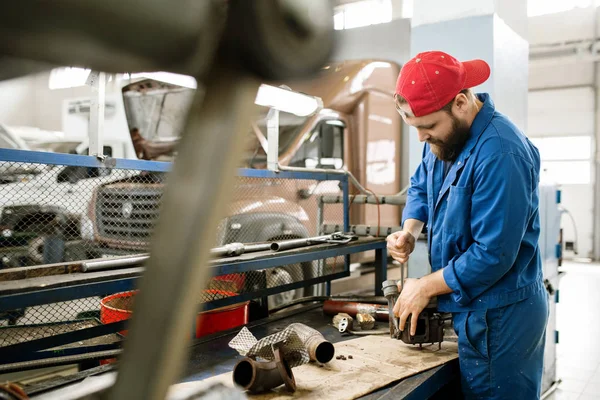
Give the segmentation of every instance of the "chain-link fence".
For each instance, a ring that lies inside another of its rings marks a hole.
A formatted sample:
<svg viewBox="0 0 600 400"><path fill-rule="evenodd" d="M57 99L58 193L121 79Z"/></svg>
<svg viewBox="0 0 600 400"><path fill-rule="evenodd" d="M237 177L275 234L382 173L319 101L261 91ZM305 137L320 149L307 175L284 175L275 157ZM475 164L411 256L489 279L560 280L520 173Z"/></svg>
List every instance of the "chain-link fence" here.
<svg viewBox="0 0 600 400"><path fill-rule="evenodd" d="M159 215L161 202L169 167L162 167L157 171L73 165L54 165L3 161L0 165L0 272L43 269L40 265L77 262L84 260L141 254L147 252L154 227ZM341 181L238 176L226 215L215 232L214 247L232 243L264 243L317 236L321 233L317 221L343 225L344 210L342 204L325 205L320 215L318 200L323 194L341 194ZM135 292L109 293L97 296L28 307L0 312L0 347L117 321L131 316ZM344 271L344 257L337 257L321 261L317 260L240 273L215 276L198 296L198 304L242 294L268 292L268 304L271 309L312 293L311 288L289 287L295 283ZM118 341L118 335L114 334L78 343L93 345ZM0 287L9 279L0 277ZM141 165L156 165L160 163L141 163Z"/></svg>

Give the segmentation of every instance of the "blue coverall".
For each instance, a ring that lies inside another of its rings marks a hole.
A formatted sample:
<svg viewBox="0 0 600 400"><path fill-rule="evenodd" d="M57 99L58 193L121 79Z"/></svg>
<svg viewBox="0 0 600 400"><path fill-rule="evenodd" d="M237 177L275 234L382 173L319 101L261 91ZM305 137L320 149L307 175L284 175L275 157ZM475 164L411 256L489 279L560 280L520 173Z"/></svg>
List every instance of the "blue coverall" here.
<svg viewBox="0 0 600 400"><path fill-rule="evenodd" d="M476 94L483 104L470 129L471 136L444 178L444 164L425 146L422 161L412 179L402 220L416 219L426 223L428 235L429 257L433 272L443 269L443 277L453 293L438 297L438 310L452 313L458 341L462 388L465 398L505 399L535 399L540 397L546 322L548 318L548 299L543 282L541 261L538 241L540 232L538 187L540 166L539 152L516 126L505 116L497 112L488 94Z"/></svg>

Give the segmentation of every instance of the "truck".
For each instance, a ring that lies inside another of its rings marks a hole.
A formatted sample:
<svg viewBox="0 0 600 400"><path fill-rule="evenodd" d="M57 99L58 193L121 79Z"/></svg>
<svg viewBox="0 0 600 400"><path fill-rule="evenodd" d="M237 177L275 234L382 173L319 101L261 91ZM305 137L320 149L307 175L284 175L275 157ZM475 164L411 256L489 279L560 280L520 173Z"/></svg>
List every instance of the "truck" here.
<svg viewBox="0 0 600 400"><path fill-rule="evenodd" d="M110 169L32 164L19 164L4 162L0 192L1 203L0 208L0 268L16 267L81 259L82 255L79 251L81 216L85 214L94 190L99 184L113 180ZM11 132L13 142L21 145L12 149L58 152L87 155L89 146L87 138L65 138L57 132L41 132L36 140L27 142L18 134L24 129L4 127L0 125L0 132ZM135 158L130 142L111 138L105 141L103 148L104 155L121 158ZM60 240L56 241L44 251L45 244L54 236L60 236ZM60 249L52 248L60 245Z"/></svg>
<svg viewBox="0 0 600 400"><path fill-rule="evenodd" d="M397 194L401 189L401 161L402 121L394 106L393 93L400 66L392 62L377 60L360 60L331 64L324 67L318 76L308 81L288 83L291 90L322 98L323 109L308 118L281 111L279 119L279 163L284 166L311 168L342 169L350 172L368 189L380 195ZM337 182L298 181L289 183L266 179L239 178L227 216L219 225L214 245L221 245L233 242L267 242L275 240L310 237L317 234L317 195L340 192ZM102 184L94 190L88 214L82 224L87 258L107 257L145 252L159 211L165 180L165 173L143 172L138 174ZM176 156L177 140L181 134L194 89L150 80L145 80L124 86L122 91L127 121L137 154L147 159ZM267 135L266 130L268 108L259 110L248 131L246 152L239 166L250 168L266 168ZM350 212L351 224L394 226L399 225L401 209L397 207L368 207L352 206ZM310 278L316 273L310 262L302 265L270 269L266 278L268 287ZM276 306L305 295L303 288L269 297L269 306ZM326 209L325 219L334 218L341 224L342 212L339 207L336 213Z"/></svg>

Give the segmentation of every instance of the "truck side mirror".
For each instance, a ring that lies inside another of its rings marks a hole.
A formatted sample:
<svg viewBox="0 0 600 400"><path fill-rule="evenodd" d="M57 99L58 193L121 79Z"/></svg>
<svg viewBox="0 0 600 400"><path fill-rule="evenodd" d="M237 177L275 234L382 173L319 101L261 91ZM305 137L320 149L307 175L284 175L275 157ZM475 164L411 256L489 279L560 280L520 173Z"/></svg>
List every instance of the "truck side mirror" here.
<svg viewBox="0 0 600 400"><path fill-rule="evenodd" d="M110 169L108 168L88 167L80 166L67 166L57 175L57 182L60 183L68 182L69 183L74 184L78 182L83 179L102 177L110 175Z"/></svg>
<svg viewBox="0 0 600 400"><path fill-rule="evenodd" d="M73 184L77 183L78 181L87 177L87 171L86 167L74 166L66 166L60 172L57 176L57 183L63 183L67 182Z"/></svg>

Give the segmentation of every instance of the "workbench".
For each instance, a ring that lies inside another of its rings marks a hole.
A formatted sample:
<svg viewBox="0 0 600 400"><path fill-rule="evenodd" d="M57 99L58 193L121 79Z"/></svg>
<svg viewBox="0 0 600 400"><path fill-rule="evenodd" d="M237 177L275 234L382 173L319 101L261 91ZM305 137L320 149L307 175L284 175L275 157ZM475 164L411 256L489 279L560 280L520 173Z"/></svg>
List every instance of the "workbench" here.
<svg viewBox="0 0 600 400"><path fill-rule="evenodd" d="M459 394L459 371L458 360L453 360L439 367L425 371L384 388L361 398L366 400L385 399L426 399L438 393L446 395L450 398L458 398L448 394ZM232 371L234 366L242 357L233 349L228 346L229 341L238 333L240 329L212 335L204 338L195 340L191 347L189 360L185 373L186 378L182 381L194 381L207 379L213 376ZM267 318L248 325L248 327L258 339L280 331L292 323L302 323L321 332L327 340L335 344L358 337L353 335L342 335L332 325L332 317L324 315L321 303L306 305L299 309L278 313Z"/></svg>
<svg viewBox="0 0 600 400"><path fill-rule="evenodd" d="M455 359L441 366L417 374L393 384L389 385L361 398L363 400L449 398L460 398L459 373L458 359ZM202 381L211 377L232 371L235 363L242 358L236 351L228 346L229 341L238 333L240 329L234 329L229 331L217 333L203 338L194 340L189 349L189 355L182 382ZM357 336L347 335L342 336L331 324L331 317L323 315L321 302L305 305L298 309L280 312L267 318L249 324L248 327L259 339L283 329L292 323L297 322L305 324L320 331L326 339L335 344L355 338ZM54 382L46 382L32 385L26 389L30 396L41 394L67 382L75 384L88 376L110 371L111 366L103 366L80 373L76 376L62 378L58 378Z"/></svg>

